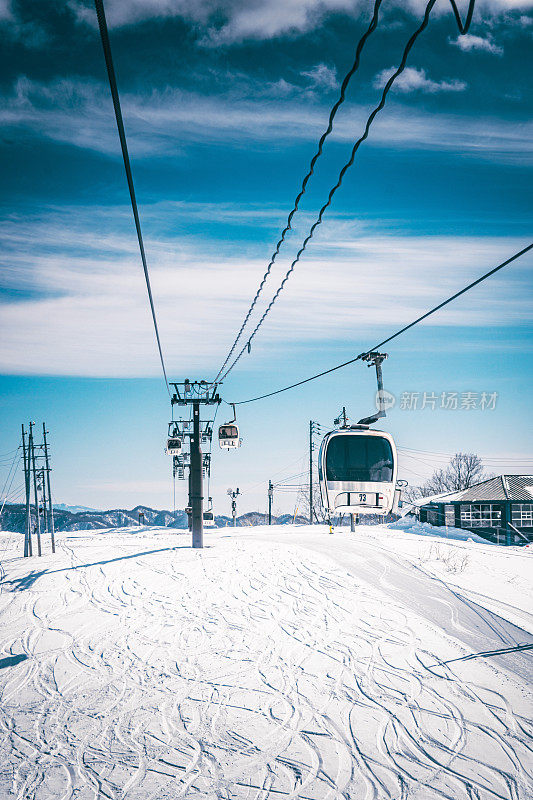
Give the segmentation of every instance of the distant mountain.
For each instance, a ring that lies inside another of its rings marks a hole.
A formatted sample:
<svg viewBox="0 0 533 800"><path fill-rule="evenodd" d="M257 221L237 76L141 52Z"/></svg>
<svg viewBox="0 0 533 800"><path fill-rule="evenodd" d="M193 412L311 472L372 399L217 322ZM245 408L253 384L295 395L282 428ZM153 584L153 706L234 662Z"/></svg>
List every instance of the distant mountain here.
<svg viewBox="0 0 533 800"><path fill-rule="evenodd" d="M54 512L54 526L57 531L96 530L106 530L139 525L139 513L144 514L144 525L149 526L174 528L184 530L188 529L188 518L184 510L171 511L154 509L140 505L130 510L122 509L99 511L82 507L63 507L59 503ZM0 521L0 529L23 533L25 528L25 506L21 504L5 505ZM269 519L266 514L259 512L249 512L237 517L237 526L248 527L267 524ZM222 528L233 524L232 518L223 516L215 516L215 527ZM272 516L272 524L287 524L293 522L293 516L288 513L279 517ZM298 516L294 521L299 525L307 522L306 518ZM69 508L80 508L84 510L73 512ZM206 526L207 533L211 529Z"/></svg>
<svg viewBox="0 0 533 800"><path fill-rule="evenodd" d="M54 504L53 506L54 510L65 511L75 514L85 512L100 512L100 510L89 507L81 506L71 506L63 504Z"/></svg>

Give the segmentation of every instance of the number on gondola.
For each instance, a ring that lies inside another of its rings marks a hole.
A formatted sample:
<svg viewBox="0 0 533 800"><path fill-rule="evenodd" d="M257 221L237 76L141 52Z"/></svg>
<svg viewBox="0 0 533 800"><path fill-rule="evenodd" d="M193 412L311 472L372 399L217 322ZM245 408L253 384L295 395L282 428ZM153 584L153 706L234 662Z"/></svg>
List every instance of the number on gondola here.
<svg viewBox="0 0 533 800"><path fill-rule="evenodd" d="M366 493L359 493L359 502L362 503L366 503Z"/></svg>

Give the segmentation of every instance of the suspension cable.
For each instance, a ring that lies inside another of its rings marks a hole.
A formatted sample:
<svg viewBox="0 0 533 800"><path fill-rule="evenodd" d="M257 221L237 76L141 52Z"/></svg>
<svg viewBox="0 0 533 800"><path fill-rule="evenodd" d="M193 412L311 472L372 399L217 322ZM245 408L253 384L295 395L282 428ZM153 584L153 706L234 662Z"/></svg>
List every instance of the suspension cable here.
<svg viewBox="0 0 533 800"><path fill-rule="evenodd" d="M362 359L366 355L381 348L405 332L430 316L477 285L525 254L533 248L533 243L527 246L459 291L416 319L376 345L358 356L338 365L310 377L288 386L266 394L246 400L235 402L235 405L239 405L253 402L273 396L315 380Z"/></svg>
<svg viewBox="0 0 533 800"><path fill-rule="evenodd" d="M164 378L167 390L171 397L162 349L153 299L139 216L127 144L120 103L118 90L113 63L103 0L94 0L109 82L123 158L140 253L143 267L160 359Z"/></svg>
<svg viewBox="0 0 533 800"><path fill-rule="evenodd" d="M417 39L428 25L430 14L437 0L430 0L427 4L422 22L416 31L412 34L405 47L399 67L395 71L388 80L383 90L380 102L373 110L367 120L364 131L360 138L355 142L349 159L341 169L336 183L330 191L326 202L321 208L317 218L311 227L307 236L304 240L301 247L269 304L245 344L229 367L219 380L224 380L236 365L246 350L250 350L251 343L269 312L275 303L313 236L315 231L322 222L324 213L331 204L334 196L342 184L345 174L353 164L360 146L368 137L370 128L375 118L384 107L389 92L397 79L405 69L408 56Z"/></svg>
<svg viewBox="0 0 533 800"><path fill-rule="evenodd" d="M295 200L293 207L288 216L287 221L260 284L234 341L213 383L219 378L230 359L235 349L263 289L287 234L292 228L292 220L299 208L300 201L305 193L307 185L314 172L315 165L322 153L325 141L332 131L335 117L339 108L345 100L346 91L351 79L359 67L361 54L368 39L378 26L379 9L383 0L375 0L373 14L370 24L360 39L357 45L354 63L345 76L342 83L338 99L330 111L328 124L327 128L320 138L316 152L312 158L307 172L302 182L300 191Z"/></svg>

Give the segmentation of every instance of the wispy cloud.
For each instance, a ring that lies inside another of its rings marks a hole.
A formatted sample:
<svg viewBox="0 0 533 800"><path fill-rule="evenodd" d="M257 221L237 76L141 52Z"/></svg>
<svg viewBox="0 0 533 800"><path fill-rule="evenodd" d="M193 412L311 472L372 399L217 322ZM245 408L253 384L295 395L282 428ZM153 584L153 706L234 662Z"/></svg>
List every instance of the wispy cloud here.
<svg viewBox="0 0 533 800"><path fill-rule="evenodd" d="M319 63L311 69L307 71L302 71L300 74L304 77L308 78L312 86L321 87L328 89L334 89L338 87L338 83L336 69L335 67L330 67L323 63Z"/></svg>
<svg viewBox="0 0 533 800"><path fill-rule="evenodd" d="M248 146L251 141L261 144L271 141L315 141L324 129L329 110L311 97L306 103L295 103L292 98L257 96L237 97L233 94L210 96L170 88L147 96L122 93L122 104L131 152L136 158L152 155L173 155L190 142L225 142L233 146ZM45 84L20 77L12 92L0 98L0 127L27 131L33 135L112 155L118 155L119 151L113 114L107 87L90 81L61 80ZM444 150L501 161L531 160L532 124L491 118L476 118L443 113L428 113L391 103L373 127L370 143L400 147ZM338 140L352 142L362 129L369 109L351 105L338 120L332 136ZM411 76L409 86L429 80L416 71Z"/></svg>
<svg viewBox="0 0 533 800"><path fill-rule="evenodd" d="M0 21L13 19L13 14L10 0L0 0Z"/></svg>
<svg viewBox="0 0 533 800"><path fill-rule="evenodd" d="M109 376L157 375L158 362L143 278L127 208L91 210L73 209L52 210L35 220L25 217L8 220L1 267L10 284L25 287L32 297L14 302L8 298L2 305L2 350L0 370L10 373ZM365 230L332 217L327 230L298 269L257 340L252 367L256 368L287 339L296 346L342 340L368 344L369 332L401 326L519 248L524 242L509 238L394 236ZM225 249L223 242L159 234L153 223L166 210L160 205L143 213L154 295L167 362L172 373L215 368L246 309L265 266L265 258ZM460 325L483 328L494 323L494 306L490 298L498 297L497 317L499 325L523 323L528 319L530 306L526 279L530 258L501 273L431 322L438 326ZM264 294L266 303L286 266L291 247L273 275L272 287ZM216 205L203 209L197 204L190 213L216 215ZM221 218L239 215L239 207L221 209ZM217 331L215 344L206 331ZM187 217L190 211L183 204L182 212ZM251 211L242 207L243 216Z"/></svg>
<svg viewBox="0 0 533 800"><path fill-rule="evenodd" d="M299 35L315 29L320 25L327 14L342 13L355 17L361 14L369 15L371 9L368 0L193 0L135 0L128 2L121 0L107 0L106 6L108 20L111 27L120 27L134 24L150 19L180 17L198 26L201 33L201 42L207 46L232 44L248 40L265 40L277 37ZM531 0L477 0L475 19L500 16L514 10L531 8ZM89 0L69 0L69 5L81 22L96 26L94 10ZM426 5L426 0L393 0L391 5L418 16L422 14ZM439 3L433 11L434 16L451 15L450 3Z"/></svg>
<svg viewBox="0 0 533 800"><path fill-rule="evenodd" d="M504 53L504 48L496 44L489 38L483 38L483 37L470 34L466 34L453 39L448 39L449 43L465 52L478 51L484 51L495 55L502 56Z"/></svg>
<svg viewBox="0 0 533 800"><path fill-rule="evenodd" d="M398 77L393 86L393 91L404 93L418 92L433 94L445 92L463 92L467 87L466 82L458 80L446 81L447 80L435 81L427 77L426 70L422 68L407 67L402 74ZM383 88L389 79L397 69L392 67L383 70L377 74L374 79L373 83L376 88Z"/></svg>

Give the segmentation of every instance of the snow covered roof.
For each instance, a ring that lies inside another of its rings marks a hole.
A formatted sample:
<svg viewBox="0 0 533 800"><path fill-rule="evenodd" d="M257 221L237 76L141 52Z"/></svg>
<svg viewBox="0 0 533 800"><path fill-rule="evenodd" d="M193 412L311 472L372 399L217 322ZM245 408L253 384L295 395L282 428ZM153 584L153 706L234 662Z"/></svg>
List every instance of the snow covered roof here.
<svg viewBox="0 0 533 800"><path fill-rule="evenodd" d="M508 500L516 502L533 502L533 475L500 475L486 480L467 489L458 491L439 494L417 500L416 505L421 506L431 503L446 503L462 501L470 502L489 501L503 501Z"/></svg>
<svg viewBox="0 0 533 800"><path fill-rule="evenodd" d="M430 503L451 502L456 499L460 499L461 491L457 492L446 492L428 496L417 498L410 503L415 507L420 507Z"/></svg>

